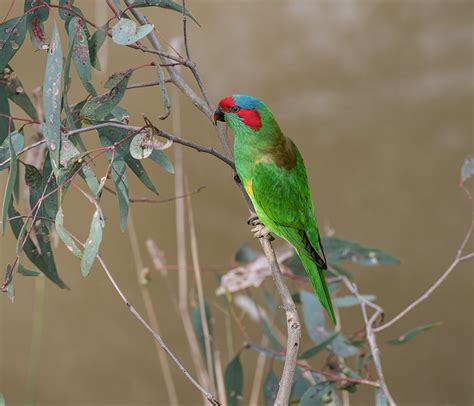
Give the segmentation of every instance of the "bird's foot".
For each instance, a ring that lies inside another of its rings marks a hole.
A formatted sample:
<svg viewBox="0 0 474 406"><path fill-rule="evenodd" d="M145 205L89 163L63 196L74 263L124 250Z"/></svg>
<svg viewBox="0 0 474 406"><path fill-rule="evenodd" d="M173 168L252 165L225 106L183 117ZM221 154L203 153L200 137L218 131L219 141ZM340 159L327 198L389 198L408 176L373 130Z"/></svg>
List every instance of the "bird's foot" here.
<svg viewBox="0 0 474 406"><path fill-rule="evenodd" d="M252 230L250 231L254 233L255 238L264 238L270 240L268 241L273 241L274 237L271 235L271 231L262 223L258 217L259 216L251 216L247 221L249 225L253 226Z"/></svg>

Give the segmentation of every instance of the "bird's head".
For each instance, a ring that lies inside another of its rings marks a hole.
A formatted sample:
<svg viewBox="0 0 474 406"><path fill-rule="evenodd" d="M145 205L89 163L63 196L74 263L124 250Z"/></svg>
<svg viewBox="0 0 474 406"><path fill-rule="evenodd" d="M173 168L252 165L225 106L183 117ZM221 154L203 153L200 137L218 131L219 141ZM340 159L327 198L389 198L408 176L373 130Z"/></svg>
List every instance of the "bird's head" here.
<svg viewBox="0 0 474 406"><path fill-rule="evenodd" d="M245 95L232 95L224 98L220 101L214 115L214 124L218 121L225 121L234 131L236 128L243 127L255 131L260 130L264 121L271 113L267 106L260 100L251 96Z"/></svg>

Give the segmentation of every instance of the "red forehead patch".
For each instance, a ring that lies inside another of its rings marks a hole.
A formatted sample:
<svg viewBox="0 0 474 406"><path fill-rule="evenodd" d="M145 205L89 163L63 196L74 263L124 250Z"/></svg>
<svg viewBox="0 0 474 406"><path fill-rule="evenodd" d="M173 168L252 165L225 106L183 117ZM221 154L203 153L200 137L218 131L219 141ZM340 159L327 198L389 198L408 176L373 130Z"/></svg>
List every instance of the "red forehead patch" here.
<svg viewBox="0 0 474 406"><path fill-rule="evenodd" d="M243 123L254 130L259 130L262 126L261 119L259 114L256 110L250 109L240 109L237 113L237 114L241 119Z"/></svg>
<svg viewBox="0 0 474 406"><path fill-rule="evenodd" d="M219 102L219 105L223 110L227 112L229 109L231 107L235 105L235 103L232 97L230 96L228 96L224 98Z"/></svg>

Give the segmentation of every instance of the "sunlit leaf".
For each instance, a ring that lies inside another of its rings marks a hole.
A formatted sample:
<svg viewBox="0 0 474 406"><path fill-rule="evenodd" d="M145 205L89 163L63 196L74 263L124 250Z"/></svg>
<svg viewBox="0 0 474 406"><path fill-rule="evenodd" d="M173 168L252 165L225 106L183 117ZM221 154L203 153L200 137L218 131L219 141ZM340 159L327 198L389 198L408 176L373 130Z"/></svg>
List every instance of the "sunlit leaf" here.
<svg viewBox="0 0 474 406"><path fill-rule="evenodd" d="M122 18L116 25L112 27L112 40L116 43L120 45L129 45L134 43L140 40L152 32L154 27L153 24L147 24L139 26L133 21L126 18Z"/></svg>
<svg viewBox="0 0 474 406"><path fill-rule="evenodd" d="M182 14L183 8L181 2L177 2L172 0L133 0L133 7L145 7L156 6L161 8L168 9L178 12ZM186 15L192 19L195 23L199 25L199 24L192 14L186 9Z"/></svg>
<svg viewBox="0 0 474 406"><path fill-rule="evenodd" d="M80 79L84 87L91 95L96 96L96 91L90 82L92 78L92 69L90 60L88 38L84 26L86 24L77 17L72 17L69 22L68 26L69 44L72 49L72 59L73 61Z"/></svg>
<svg viewBox="0 0 474 406"><path fill-rule="evenodd" d="M472 176L474 175L474 154L470 154L465 160L462 167L461 172L461 182L463 183Z"/></svg>
<svg viewBox="0 0 474 406"><path fill-rule="evenodd" d="M439 326L443 323L441 322L436 322L417 327L398 337L387 341L388 344L397 345L404 344L410 341L414 338L419 334L423 332Z"/></svg>
<svg viewBox="0 0 474 406"><path fill-rule="evenodd" d="M84 245L84 249L82 258L81 263L81 272L84 277L88 276L90 272L92 266L99 252L99 250L102 239L104 223L103 217L101 211L97 208L92 218L89 234L87 240Z"/></svg>
<svg viewBox="0 0 474 406"><path fill-rule="evenodd" d="M61 96L61 80L63 64L60 40L58 31L55 23L54 23L51 43L49 47L45 76L43 87L43 105L45 118L45 122L43 126L43 131L53 164L55 172L59 167L59 161L61 145L60 126Z"/></svg>
<svg viewBox="0 0 474 406"><path fill-rule="evenodd" d="M337 297L332 300L333 306L336 307L342 308L351 307L359 304L359 299L352 295L348 295L350 296ZM375 295L360 295L362 298L368 301L373 301L377 298L376 297Z"/></svg>
<svg viewBox="0 0 474 406"><path fill-rule="evenodd" d="M10 61L23 43L25 38L27 27L27 19L25 15L12 19L0 24L0 73L2 73Z"/></svg>
<svg viewBox="0 0 474 406"><path fill-rule="evenodd" d="M388 400L385 395L382 389L380 388L376 388L375 391L375 406L388 406Z"/></svg>
<svg viewBox="0 0 474 406"><path fill-rule="evenodd" d="M10 167L10 163L6 163L2 165L1 164L10 158L10 139L16 156L24 147L24 136L22 132L16 132L11 133L9 137L2 142L4 143L0 145L0 171Z"/></svg>
<svg viewBox="0 0 474 406"><path fill-rule="evenodd" d="M27 13L27 21L28 29L32 43L37 49L47 49L47 37L44 28L44 22L48 19L49 15L49 8L46 4L50 4L50 0L25 0L24 8L24 12ZM44 6L38 8L41 4L45 4ZM34 9L30 12L28 11Z"/></svg>
<svg viewBox="0 0 474 406"><path fill-rule="evenodd" d="M15 151L13 145L11 136L8 138L9 144L9 149L11 160L10 160L8 181L4 193L2 215L2 233L4 235L8 217L8 209L12 201L13 195L13 191L16 180L18 173L18 163Z"/></svg>
<svg viewBox="0 0 474 406"><path fill-rule="evenodd" d="M96 69L100 71L101 70L100 61L99 63L98 53L104 42L107 37L107 33L109 28L109 22L101 27L93 34L89 40L89 46L90 62L92 66Z"/></svg>
<svg viewBox="0 0 474 406"><path fill-rule="evenodd" d="M339 334L340 333L335 333L319 344L309 349L299 356L299 359L308 359L314 356L324 350Z"/></svg>
<svg viewBox="0 0 474 406"><path fill-rule="evenodd" d="M126 165L122 157L114 160L112 164L111 173L115 186L116 195L118 203L119 208L120 222L120 227L123 232L127 226L127 222L129 207L128 182L128 178L126 169Z"/></svg>
<svg viewBox="0 0 474 406"><path fill-rule="evenodd" d="M43 239L43 235L40 235L43 247L45 247L45 251L41 250L41 253L32 241L30 237L27 237L23 249L30 261L53 282L62 288L67 288L67 285L59 278L52 253L49 243L49 239L45 240ZM13 204L10 204L8 214L10 218L10 225L17 240L23 227L23 221L21 218L19 213L14 209ZM42 227L39 231L39 235L44 231Z"/></svg>
<svg viewBox="0 0 474 406"><path fill-rule="evenodd" d="M379 249L364 247L352 241L335 237L323 237L322 241L329 264L337 264L344 261L352 262L367 266L382 265L393 265L401 263L397 258Z"/></svg>
<svg viewBox="0 0 474 406"><path fill-rule="evenodd" d="M270 406L274 405L277 395L279 388L279 380L273 369L270 369L268 373L265 378L263 389L264 404Z"/></svg>
<svg viewBox="0 0 474 406"><path fill-rule="evenodd" d="M335 384L333 382L323 381L316 384L310 387L304 394L300 401L299 406L322 406L326 404L326 400L329 399L329 396Z"/></svg>
<svg viewBox="0 0 474 406"><path fill-rule="evenodd" d="M132 74L132 70L128 70L122 79L107 93L92 98L85 103L81 111L81 116L90 120L104 120L118 104L124 96L128 82L128 81Z"/></svg>
<svg viewBox="0 0 474 406"><path fill-rule="evenodd" d="M244 378L242 365L240 359L240 354L237 354L226 367L224 377L224 381L228 404L230 406L236 406L241 404L243 391L243 380Z"/></svg>
<svg viewBox="0 0 474 406"><path fill-rule="evenodd" d="M247 263L253 261L258 258L258 253L252 249L250 247L248 243L244 242L238 249L235 254L234 258L236 262L240 262Z"/></svg>
<svg viewBox="0 0 474 406"><path fill-rule="evenodd" d="M63 212L61 206L56 214L55 223L56 231L59 237L63 242L71 253L78 258L82 258L82 252L77 246L74 240L70 235L64 228L64 217Z"/></svg>
<svg viewBox="0 0 474 406"><path fill-rule="evenodd" d="M34 120L38 120L38 115L36 109L33 105L29 97L25 91L22 82L13 74L8 77L5 81L5 87L8 98L20 107Z"/></svg>
<svg viewBox="0 0 474 406"><path fill-rule="evenodd" d="M30 277L34 277L39 275L39 272L28 270L30 269L25 268L22 264L18 264L17 272L22 275L25 276Z"/></svg>

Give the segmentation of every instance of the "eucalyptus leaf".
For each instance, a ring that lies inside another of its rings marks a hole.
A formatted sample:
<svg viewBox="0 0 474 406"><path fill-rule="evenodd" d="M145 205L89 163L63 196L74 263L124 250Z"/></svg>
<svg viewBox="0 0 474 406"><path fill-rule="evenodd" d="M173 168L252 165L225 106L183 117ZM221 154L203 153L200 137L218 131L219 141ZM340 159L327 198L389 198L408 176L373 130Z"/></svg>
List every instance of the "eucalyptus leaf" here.
<svg viewBox="0 0 474 406"><path fill-rule="evenodd" d="M100 245L102 240L104 223L103 217L101 212L99 208L97 208L92 218L89 234L88 238L84 245L84 249L83 254L81 261L81 272L84 277L88 276L97 256L99 252Z"/></svg>
<svg viewBox="0 0 474 406"><path fill-rule="evenodd" d="M165 79L163 70L161 66L160 65L156 65L157 70L157 74L159 85L160 91L165 112L163 115L159 116L160 119L165 119L169 116L171 107L171 103L167 90L165 83Z"/></svg>
<svg viewBox="0 0 474 406"><path fill-rule="evenodd" d="M26 15L11 19L1 24L0 25L0 73L2 73L10 61L23 43L25 38L27 27L27 20Z"/></svg>
<svg viewBox="0 0 474 406"><path fill-rule="evenodd" d="M12 74L5 81L5 87L7 96L11 100L21 108L34 120L38 120L38 114L28 95L25 91L22 82L16 76Z"/></svg>
<svg viewBox="0 0 474 406"><path fill-rule="evenodd" d="M359 300L356 296L352 295L348 295L348 296L337 297L332 300L333 305L334 307L345 308L354 306L359 304ZM377 298L376 297L375 295L360 295L362 298L368 301L373 301Z"/></svg>
<svg viewBox="0 0 474 406"><path fill-rule="evenodd" d="M441 322L436 322L434 323L426 324L415 328L400 336L396 338L388 340L387 342L388 344L397 345L404 344L412 340L413 339L419 334L423 332L439 326L443 323Z"/></svg>
<svg viewBox="0 0 474 406"><path fill-rule="evenodd" d="M112 40L116 43L120 45L129 45L134 43L140 40L146 36L153 31L154 26L151 24L147 24L139 26L133 21L126 18L122 18L112 29Z"/></svg>
<svg viewBox="0 0 474 406"><path fill-rule="evenodd" d="M314 356L324 350L339 334L340 333L335 333L319 344L309 349L302 354L297 358L301 359L308 359Z"/></svg>
<svg viewBox="0 0 474 406"><path fill-rule="evenodd" d="M114 160L112 164L111 173L115 186L116 195L118 203L119 208L120 222L120 227L123 232L127 225L127 221L129 209L128 178L127 174L125 161L121 157Z"/></svg>
<svg viewBox="0 0 474 406"><path fill-rule="evenodd" d="M0 171L10 167L10 162L1 165L1 163L11 158L10 149L10 139L15 152L15 156L17 156L19 152L24 148L24 136L22 132L16 132L11 133L9 137L3 141L4 142L0 146Z"/></svg>
<svg viewBox="0 0 474 406"><path fill-rule="evenodd" d="M258 253L252 249L250 248L249 243L245 242L241 244L241 245L237 250L234 256L234 258L236 262L247 263L254 261L258 257Z"/></svg>
<svg viewBox="0 0 474 406"><path fill-rule="evenodd" d="M24 276L31 277L35 277L39 275L39 272L28 270L30 269L25 268L22 264L18 264L17 272L22 275Z"/></svg>
<svg viewBox="0 0 474 406"><path fill-rule="evenodd" d="M11 136L8 139L9 143L10 161L10 167L8 179L6 187L4 193L2 215L2 235L4 235L8 217L8 209L12 201L13 197L13 191L18 173L18 163L15 151L13 145Z"/></svg>
<svg viewBox="0 0 474 406"><path fill-rule="evenodd" d="M160 150L155 149L148 158L150 159L159 165L166 171L173 174L174 172L174 167L172 163L165 153Z"/></svg>
<svg viewBox="0 0 474 406"><path fill-rule="evenodd" d="M5 146L5 140L7 140L6 146L8 151L8 139L7 141L8 136L14 129L14 122L9 120L10 112L9 102L7 94L7 90L4 84L0 84L0 141L0 145Z"/></svg>
<svg viewBox="0 0 474 406"><path fill-rule="evenodd" d="M461 182L463 183L467 180L472 176L474 175L474 154L470 154L465 160L462 167L461 172Z"/></svg>
<svg viewBox="0 0 474 406"><path fill-rule="evenodd" d="M59 35L56 24L53 22L53 31L51 43L49 47L45 76L43 87L43 106L45 118L45 122L43 126L43 131L55 171L59 170L59 165L61 145L60 120L61 104L61 80L63 65L61 45Z"/></svg>
<svg viewBox="0 0 474 406"><path fill-rule="evenodd" d="M24 9L25 15L27 12L27 21L28 29L30 36L32 44L38 49L47 49L47 36L44 29L44 22L48 19L49 15L49 8L50 0L25 0ZM37 7L43 5L45 6L37 8ZM33 9L33 11L28 11Z"/></svg>
<svg viewBox="0 0 474 406"><path fill-rule="evenodd" d="M263 392L264 404L267 406L271 406L275 404L275 402L279 388L279 380L273 369L270 369L264 380Z"/></svg>
<svg viewBox="0 0 474 406"><path fill-rule="evenodd" d="M192 324L195 336L198 342L202 357L205 361L207 359L205 337L201 314L199 304L197 303L192 307L191 316ZM210 337L212 343L213 331L212 324L212 320L209 306L206 299L204 299L205 313L208 328ZM211 352L211 358L213 355Z"/></svg>
<svg viewBox="0 0 474 406"><path fill-rule="evenodd" d="M133 158L141 160L147 158L151 155L153 151L153 147L146 142L149 137L148 133L144 132L140 132L134 136L130 144L130 153Z"/></svg>
<svg viewBox="0 0 474 406"><path fill-rule="evenodd" d="M236 406L241 404L243 391L243 383L244 378L242 365L240 359L240 354L237 354L226 367L224 375L224 382L227 398L227 404L230 406Z"/></svg>
<svg viewBox="0 0 474 406"><path fill-rule="evenodd" d="M109 28L109 21L103 26L101 27L93 34L89 40L89 47L90 63L96 70L100 71L101 69L100 62L98 57L98 53L100 49L105 41L107 37L107 33Z"/></svg>
<svg viewBox="0 0 474 406"><path fill-rule="evenodd" d="M299 404L301 406L324 406L326 402L324 398L328 398L334 386L335 386L333 382L323 381L316 384L310 387L304 394Z"/></svg>
<svg viewBox="0 0 474 406"><path fill-rule="evenodd" d="M376 388L375 391L375 406L387 406L389 405L388 400L383 391L381 388Z"/></svg>
<svg viewBox="0 0 474 406"><path fill-rule="evenodd" d="M183 10L182 3L171 0L133 0L133 7L137 8L142 7L147 7L154 6L175 11L182 14ZM200 26L198 22L194 17L189 10L186 9L186 16L190 17L196 24Z"/></svg>
<svg viewBox="0 0 474 406"><path fill-rule="evenodd" d="M63 212L61 206L56 214L55 223L56 231L59 237L63 242L71 253L78 258L82 258L82 252L77 246L75 242L68 232L64 228L64 217Z"/></svg>

